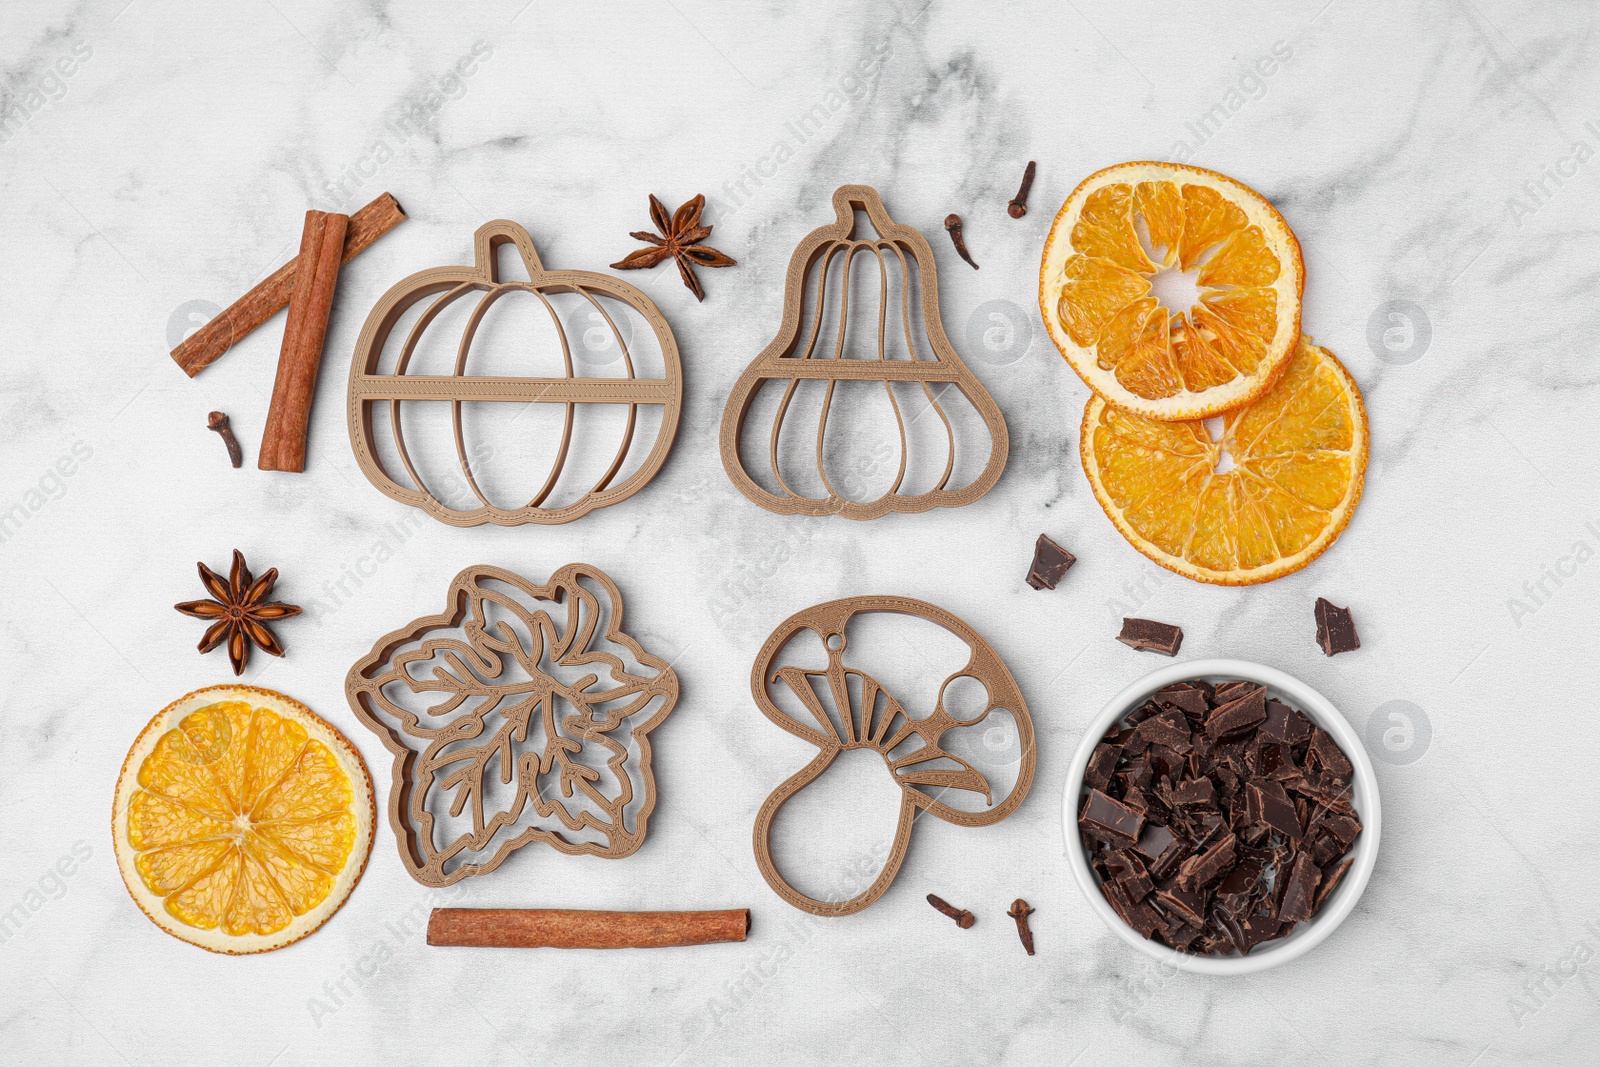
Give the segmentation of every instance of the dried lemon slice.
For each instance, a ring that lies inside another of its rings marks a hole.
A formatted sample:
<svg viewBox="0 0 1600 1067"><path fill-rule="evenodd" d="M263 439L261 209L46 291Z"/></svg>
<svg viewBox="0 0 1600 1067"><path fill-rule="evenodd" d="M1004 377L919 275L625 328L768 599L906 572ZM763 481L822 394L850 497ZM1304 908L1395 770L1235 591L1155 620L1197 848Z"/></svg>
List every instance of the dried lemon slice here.
<svg viewBox="0 0 1600 1067"><path fill-rule="evenodd" d="M1101 170L1083 181L1060 209L1046 242L1041 263L1039 303L1046 328L1063 355L1094 392L1115 408L1161 420L1203 419L1252 401L1270 387L1293 356L1300 329L1304 268L1299 243L1279 212L1253 189L1216 172L1169 162L1130 162Z"/></svg>
<svg viewBox="0 0 1600 1067"><path fill-rule="evenodd" d="M112 824L117 863L130 895L152 921L174 936L213 951L234 955L282 948L316 930L342 905L363 872L371 847L375 810L372 783L361 757L339 731L298 702L267 689L226 684L190 693L154 716L130 749L117 784Z"/></svg>
<svg viewBox="0 0 1600 1067"><path fill-rule="evenodd" d="M1368 453L1368 423L1358 387L1333 354L1304 338L1279 381L1263 397L1222 417L1221 439L1213 441L1204 421L1166 422L1118 411L1096 395L1085 408L1080 441L1082 463L1096 497L1119 531L1141 552L1164 567L1198 581L1236 586L1268 581L1296 571L1321 554L1343 532L1361 496Z"/></svg>

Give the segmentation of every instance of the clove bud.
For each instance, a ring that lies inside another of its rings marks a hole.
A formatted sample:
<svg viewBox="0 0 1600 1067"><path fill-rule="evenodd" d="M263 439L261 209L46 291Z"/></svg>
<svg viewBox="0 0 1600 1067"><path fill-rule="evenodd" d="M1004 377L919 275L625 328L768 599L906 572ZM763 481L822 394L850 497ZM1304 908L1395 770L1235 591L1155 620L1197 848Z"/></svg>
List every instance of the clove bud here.
<svg viewBox="0 0 1600 1067"><path fill-rule="evenodd" d="M1015 920L1019 936L1027 954L1031 956L1035 954L1032 935L1028 923L1028 915L1035 911L1023 898L1017 898L1007 913Z"/></svg>
<svg viewBox="0 0 1600 1067"><path fill-rule="evenodd" d="M962 220L958 214L952 213L946 217L944 224L946 230L950 232L952 241L957 252L975 270L979 268L970 255L964 243Z"/></svg>
<svg viewBox="0 0 1600 1067"><path fill-rule="evenodd" d="M975 924L975 918L970 911L956 908L937 896L930 893L926 898L929 904L941 913L954 920L961 929L969 929Z"/></svg>
<svg viewBox="0 0 1600 1067"><path fill-rule="evenodd" d="M1024 175L1017 195L1009 202L1007 210L1009 215L1014 219L1019 219L1025 216L1027 212L1026 201L1034 179L1036 166L1035 161L1029 161L1026 167Z"/></svg>
<svg viewBox="0 0 1600 1067"><path fill-rule="evenodd" d="M218 433L224 441L232 466L239 469L242 465L242 449L230 426L228 417L224 412L214 411L208 415L208 428Z"/></svg>

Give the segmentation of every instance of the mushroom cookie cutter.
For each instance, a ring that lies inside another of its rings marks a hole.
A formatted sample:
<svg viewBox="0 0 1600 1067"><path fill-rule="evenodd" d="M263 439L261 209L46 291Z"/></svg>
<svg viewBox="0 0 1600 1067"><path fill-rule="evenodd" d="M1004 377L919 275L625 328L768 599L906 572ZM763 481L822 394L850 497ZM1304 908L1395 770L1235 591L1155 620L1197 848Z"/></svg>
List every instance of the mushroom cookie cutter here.
<svg viewBox="0 0 1600 1067"><path fill-rule="evenodd" d="M758 653L750 681L757 707L775 724L818 747L818 756L766 798L755 820L753 840L758 865L769 886L791 905L818 916L841 916L856 913L876 901L894 880L904 860L916 817L923 811L960 826L992 825L1012 813L1027 795L1035 773L1036 753L1031 713L1013 677L995 650L964 621L935 605L907 597L863 596L826 602L794 614L775 629ZM878 752L902 793L896 833L882 871L865 891L845 901L822 901L796 890L777 869L771 850L772 823L782 805L825 772L842 751L867 748ZM964 642L971 653L966 664L942 680L934 709L908 709L865 670L847 664L850 643L846 630L852 617L869 613L901 614L931 621ZM1009 712L1016 726L1020 754L1015 784L998 803L985 775L945 748L940 742L949 731L977 727L999 709ZM820 637L829 661L824 670L809 670L776 662L790 639L808 629ZM988 698L982 712L970 718L957 718L944 707L951 683L966 676L984 685ZM975 813L951 807L936 798L952 788L981 793L990 805ZM773 698L778 686L786 687L808 716L805 720L791 716Z"/></svg>

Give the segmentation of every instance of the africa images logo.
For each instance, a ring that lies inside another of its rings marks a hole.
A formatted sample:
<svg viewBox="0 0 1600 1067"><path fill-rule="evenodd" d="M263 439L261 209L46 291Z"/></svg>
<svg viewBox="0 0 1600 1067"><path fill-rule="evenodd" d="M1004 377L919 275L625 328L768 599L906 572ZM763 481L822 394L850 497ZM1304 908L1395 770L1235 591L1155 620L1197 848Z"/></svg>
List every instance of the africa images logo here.
<svg viewBox="0 0 1600 1067"><path fill-rule="evenodd" d="M1269 80L1295 57L1294 47L1287 42L1281 40L1274 43L1269 51L1241 70L1233 83L1215 104L1184 124L1185 135L1193 138L1193 143L1183 138L1177 140L1167 156L1170 162L1186 164L1191 162L1200 148L1213 139L1233 116L1241 111L1249 102L1265 96L1269 88Z"/></svg>
<svg viewBox="0 0 1600 1067"><path fill-rule="evenodd" d="M68 80L78 73L93 55L92 47L87 42L78 42L46 68L46 73L7 96L5 109L0 112L0 145L8 142L30 123L42 110L66 97L68 90Z"/></svg>
<svg viewBox="0 0 1600 1067"><path fill-rule="evenodd" d="M1369 347L1377 359L1389 365L1402 366L1417 362L1427 351L1431 342L1431 322L1425 310L1414 302L1402 299L1393 299L1377 307L1369 317L1366 334Z"/></svg>

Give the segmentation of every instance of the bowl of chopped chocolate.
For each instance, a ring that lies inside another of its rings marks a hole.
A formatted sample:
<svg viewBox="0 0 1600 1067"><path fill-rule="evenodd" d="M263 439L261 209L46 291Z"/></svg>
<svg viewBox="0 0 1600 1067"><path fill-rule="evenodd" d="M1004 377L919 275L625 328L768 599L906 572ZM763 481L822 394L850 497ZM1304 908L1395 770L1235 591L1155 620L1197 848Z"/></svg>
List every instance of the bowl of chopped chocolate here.
<svg viewBox="0 0 1600 1067"><path fill-rule="evenodd" d="M1375 774L1356 733L1323 695L1281 671L1247 661L1217 659L1176 663L1147 675L1118 694L1092 723L1069 768L1064 799L1065 837L1075 876L1089 903L1116 934L1148 956L1183 970L1208 974L1241 974L1267 969L1297 958L1327 938L1353 909L1371 876L1379 842L1380 810Z"/></svg>

